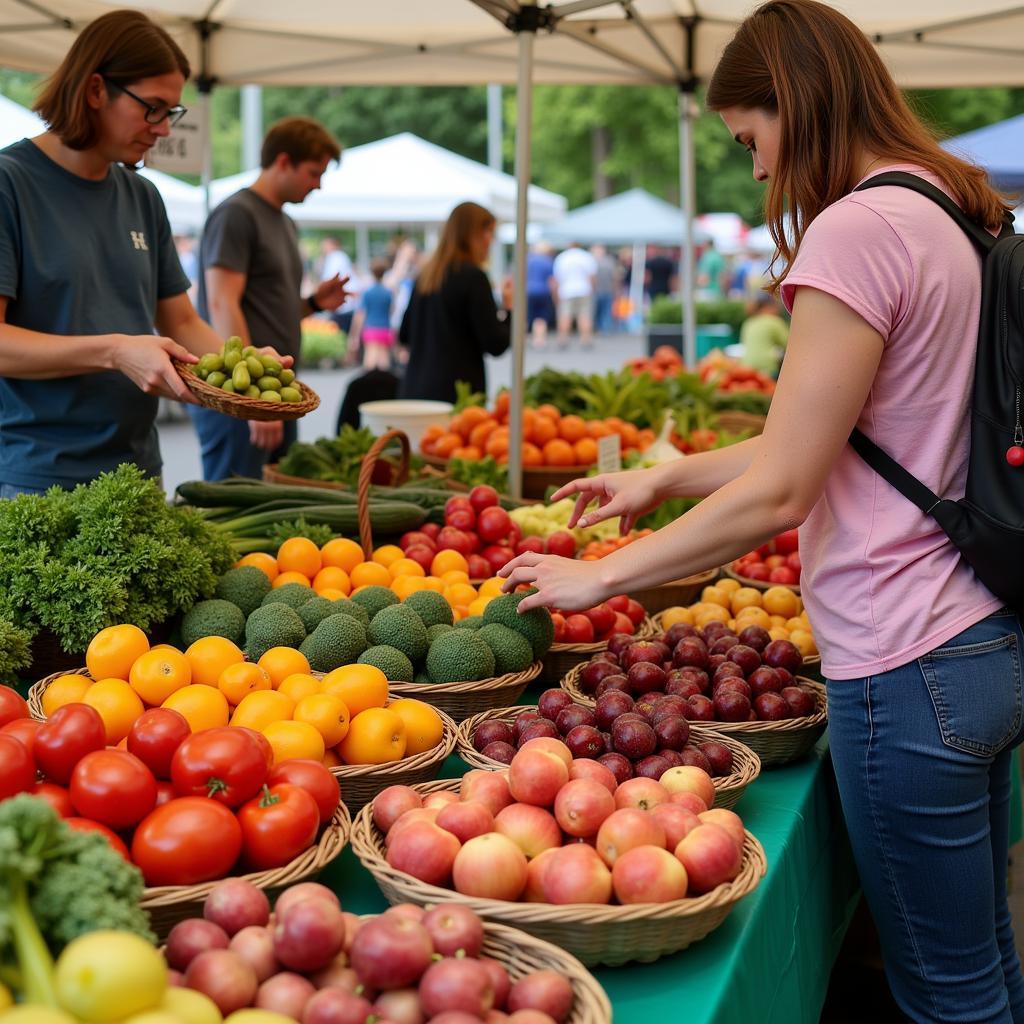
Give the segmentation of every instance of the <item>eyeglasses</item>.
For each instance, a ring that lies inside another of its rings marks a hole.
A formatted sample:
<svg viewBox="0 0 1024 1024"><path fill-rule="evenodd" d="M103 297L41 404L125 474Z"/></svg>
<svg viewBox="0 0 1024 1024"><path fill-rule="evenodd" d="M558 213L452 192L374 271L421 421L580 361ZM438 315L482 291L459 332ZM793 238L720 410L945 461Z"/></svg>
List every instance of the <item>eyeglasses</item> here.
<svg viewBox="0 0 1024 1024"><path fill-rule="evenodd" d="M109 79L106 75L102 75L104 82L109 86L125 94L145 108L146 112L144 118L147 123L155 125L162 123L166 118L172 127L182 120L188 109L182 105L168 106L164 104L151 104L122 85Z"/></svg>

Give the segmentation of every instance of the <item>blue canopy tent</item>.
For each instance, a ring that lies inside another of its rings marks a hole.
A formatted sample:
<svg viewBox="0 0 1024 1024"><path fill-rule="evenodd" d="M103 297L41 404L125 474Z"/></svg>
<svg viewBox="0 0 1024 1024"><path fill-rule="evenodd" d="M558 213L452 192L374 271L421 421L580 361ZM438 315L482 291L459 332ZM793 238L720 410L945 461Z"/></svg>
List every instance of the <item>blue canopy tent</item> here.
<svg viewBox="0 0 1024 1024"><path fill-rule="evenodd" d="M995 187L1006 192L1024 192L1024 114L949 139L941 144L946 150L969 159L985 169Z"/></svg>

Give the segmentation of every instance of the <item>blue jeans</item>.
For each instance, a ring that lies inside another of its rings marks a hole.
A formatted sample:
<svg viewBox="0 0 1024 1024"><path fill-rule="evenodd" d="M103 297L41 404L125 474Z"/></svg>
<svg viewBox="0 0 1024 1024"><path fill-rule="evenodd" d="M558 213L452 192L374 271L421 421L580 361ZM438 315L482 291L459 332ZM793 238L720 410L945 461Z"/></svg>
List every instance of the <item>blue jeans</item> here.
<svg viewBox="0 0 1024 1024"><path fill-rule="evenodd" d="M188 405L187 409L195 427L200 443L204 480L216 481L235 476L261 478L264 463L277 461L297 438L297 421L285 421L283 445L271 455L251 444L248 421L229 416L204 407Z"/></svg>
<svg viewBox="0 0 1024 1024"><path fill-rule="evenodd" d="M1003 608L912 663L875 677L828 682L830 745L845 816L865 896L879 931L888 979L896 1001L912 1022L1024 1024L1024 984L1006 897L1011 754L1022 734L1022 665L1024 633L1017 615Z"/></svg>
<svg viewBox="0 0 1024 1024"><path fill-rule="evenodd" d="M4 483L0 483L0 500L8 499L12 499L21 494L37 495L41 495L45 493L45 489L36 488Z"/></svg>

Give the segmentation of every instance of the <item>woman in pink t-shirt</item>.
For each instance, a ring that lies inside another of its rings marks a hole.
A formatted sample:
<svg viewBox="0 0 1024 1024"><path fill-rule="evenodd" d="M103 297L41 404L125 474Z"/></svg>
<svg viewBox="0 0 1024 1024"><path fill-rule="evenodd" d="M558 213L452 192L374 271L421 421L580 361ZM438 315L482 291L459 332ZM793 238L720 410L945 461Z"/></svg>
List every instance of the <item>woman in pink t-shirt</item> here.
<svg viewBox="0 0 1024 1024"><path fill-rule="evenodd" d="M867 901L877 923L891 988L902 1010L914 1021L1024 1022L1024 986L1006 899L1011 749L1021 740L1023 635L1020 620L980 583L936 522L880 479L846 443L856 425L933 490L952 499L964 496L969 436L968 406L974 367L980 303L980 258L952 219L927 197L890 185L853 193L856 184L886 169L914 172L945 191L976 221L997 232L1007 207L979 169L945 152L914 116L869 39L838 11L812 0L773 0L747 17L724 52L706 94L736 140L752 153L755 179L767 183L766 219L779 247L774 283L792 312L792 329L780 380L762 437L646 470L574 481L553 496L579 495L574 519L584 526L621 514L623 531L666 497L701 495L705 500L675 523L596 563L524 554L504 568L508 589L525 581L539 588L519 606L589 607L612 594L646 587L727 562L784 530L799 525L804 591L829 683L830 744L845 814Z"/></svg>

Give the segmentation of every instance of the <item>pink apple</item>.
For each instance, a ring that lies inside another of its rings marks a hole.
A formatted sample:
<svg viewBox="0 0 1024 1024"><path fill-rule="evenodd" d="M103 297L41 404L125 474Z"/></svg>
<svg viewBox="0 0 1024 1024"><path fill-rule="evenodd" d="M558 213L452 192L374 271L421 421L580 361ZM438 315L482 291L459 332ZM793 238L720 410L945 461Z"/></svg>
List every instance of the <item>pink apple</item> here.
<svg viewBox="0 0 1024 1024"><path fill-rule="evenodd" d="M669 803L673 805L678 805L688 810L697 815L707 810L708 806L702 798L695 793L688 792L678 792L671 795Z"/></svg>
<svg viewBox="0 0 1024 1024"><path fill-rule="evenodd" d="M739 872L742 861L741 855L731 835L718 825L711 823L702 824L683 837L674 854L682 863L687 873L690 889L693 893L706 893L725 882L732 880Z"/></svg>
<svg viewBox="0 0 1024 1024"><path fill-rule="evenodd" d="M389 865L429 884L440 885L445 883L450 876L456 856L460 851L460 841L451 833L430 822L417 821L401 829L394 838L385 856Z"/></svg>
<svg viewBox="0 0 1024 1024"><path fill-rule="evenodd" d="M476 769L464 774L460 788L460 799L464 801L476 800L482 803L491 811L492 815L497 815L504 807L514 802L509 790L506 772L494 772Z"/></svg>
<svg viewBox="0 0 1024 1024"><path fill-rule="evenodd" d="M564 1022L570 1015L574 1001L574 994L570 982L562 975L551 969L532 972L516 981L510 988L507 1005L509 1010L514 1013L525 1009L536 1010L546 1013L557 1022Z"/></svg>
<svg viewBox="0 0 1024 1024"><path fill-rule="evenodd" d="M568 768L564 761L554 754L538 749L527 750L524 748L517 753L509 768L509 789L514 799L521 802L544 807L552 806L559 790L568 780Z"/></svg>
<svg viewBox="0 0 1024 1024"><path fill-rule="evenodd" d="M606 819L597 833L596 850L606 865L613 866L618 858L630 849L645 845L666 846L666 834L664 828L652 813L633 807L625 807L617 810Z"/></svg>
<svg viewBox="0 0 1024 1024"><path fill-rule="evenodd" d="M522 898L524 902L546 902L543 892L543 878L551 859L562 847L558 846L546 849L528 862L527 880Z"/></svg>
<svg viewBox="0 0 1024 1024"><path fill-rule="evenodd" d="M392 905L383 912L387 915L401 917L418 922L422 922L425 912L423 908L411 903L405 902Z"/></svg>
<svg viewBox="0 0 1024 1024"><path fill-rule="evenodd" d="M452 833L463 843L474 837L494 830L494 817L486 806L478 801L456 801L441 808L436 820L438 826Z"/></svg>
<svg viewBox="0 0 1024 1024"><path fill-rule="evenodd" d="M691 765L670 768L659 780L662 786L672 794L680 792L692 792L697 794L709 808L713 805L715 797L714 785L710 775L701 768Z"/></svg>
<svg viewBox="0 0 1024 1024"><path fill-rule="evenodd" d="M616 808L635 807L645 811L669 800L670 792L658 781L644 777L635 777L620 784L617 788L615 794Z"/></svg>
<svg viewBox="0 0 1024 1024"><path fill-rule="evenodd" d="M416 822L424 821L433 824L439 813L439 808L428 808L418 807L405 812L394 822L385 837L385 847L389 848L396 835L406 827Z"/></svg>
<svg viewBox="0 0 1024 1024"><path fill-rule="evenodd" d="M515 842L528 859L533 859L545 851L562 845L562 834L555 817L546 809L528 804L514 803L500 811L494 819L494 830Z"/></svg>
<svg viewBox="0 0 1024 1024"><path fill-rule="evenodd" d="M533 749L546 751L560 758L565 764L567 769L571 767L573 756L568 746L560 740L552 737L538 737L525 742L520 750Z"/></svg>
<svg viewBox="0 0 1024 1024"><path fill-rule="evenodd" d="M584 779L591 779L604 785L613 795L618 784L616 777L606 766L595 760L587 758L575 758L570 766L569 771L569 780Z"/></svg>
<svg viewBox="0 0 1024 1024"><path fill-rule="evenodd" d="M511 980L507 970L500 961L487 957L479 957L479 961L489 973L494 991L494 1006L499 1007L504 1007L511 987ZM492 1010L492 1013L500 1011Z"/></svg>
<svg viewBox="0 0 1024 1024"><path fill-rule="evenodd" d="M527 860L521 849L510 839L498 833L493 832L468 840L455 857L452 873L455 889L464 895L501 900L517 900L525 888L527 876Z"/></svg>
<svg viewBox="0 0 1024 1024"><path fill-rule="evenodd" d="M666 839L665 848L670 851L674 850L683 837L700 824L701 820L696 813L676 803L670 802L656 806L650 813L655 818L665 831Z"/></svg>
<svg viewBox="0 0 1024 1024"><path fill-rule="evenodd" d="M484 939L483 922L472 910L462 904L446 903L435 906L424 914L422 921L432 940L434 952L444 956L456 956L461 949L465 956L478 957L481 951Z"/></svg>
<svg viewBox="0 0 1024 1024"><path fill-rule="evenodd" d="M612 889L611 873L593 848L583 843L576 843L552 852L541 878L541 889L545 902L556 904L588 903L605 904L611 899Z"/></svg>
<svg viewBox="0 0 1024 1024"><path fill-rule="evenodd" d="M352 966L366 985L376 989L397 989L416 984L432 962L434 950L430 935L421 922L406 917L384 914L367 922L360 930L360 937L352 952Z"/></svg>
<svg viewBox="0 0 1024 1024"><path fill-rule="evenodd" d="M443 791L430 794L423 799L423 806L429 808L436 807L440 809L449 804L458 802L460 798L458 794L448 791Z"/></svg>
<svg viewBox="0 0 1024 1024"><path fill-rule="evenodd" d="M461 1010L481 1020L493 1006L494 992L489 973L476 959L468 958L446 958L436 961L428 967L421 980L419 990L421 1008L428 1018L435 1019L446 1011Z"/></svg>
<svg viewBox="0 0 1024 1024"><path fill-rule="evenodd" d="M555 800L554 811L556 820L565 832L574 837L586 837L595 835L605 819L615 811L615 799L607 787L591 779L578 779L568 781L558 792Z"/></svg>
<svg viewBox="0 0 1024 1024"><path fill-rule="evenodd" d="M623 904L648 903L660 903L681 899L686 895L688 879L686 870L680 860L660 846L645 845L636 847L624 853L616 860L612 870L613 889L619 902Z"/></svg>
<svg viewBox="0 0 1024 1024"><path fill-rule="evenodd" d="M406 811L424 806L420 794L408 786L395 785L387 787L374 798L372 813L374 822L383 833L387 833L394 822Z"/></svg>
<svg viewBox="0 0 1024 1024"><path fill-rule="evenodd" d="M738 848L742 852L745 840L745 832L742 820L735 812L724 808L713 808L699 814L699 820L703 823L712 823L721 827L731 835Z"/></svg>

